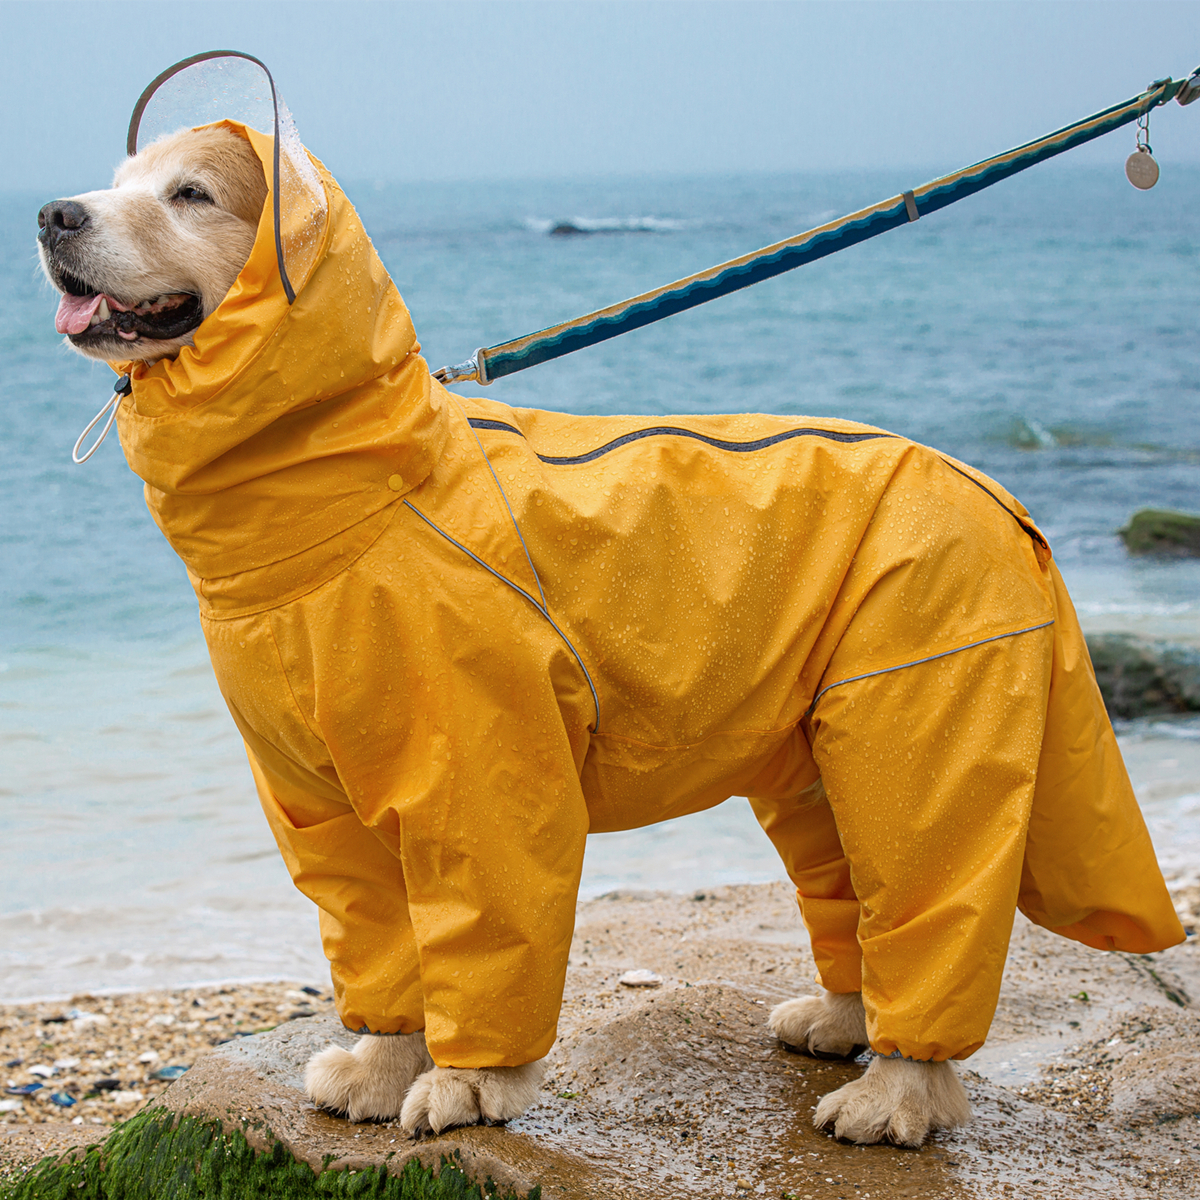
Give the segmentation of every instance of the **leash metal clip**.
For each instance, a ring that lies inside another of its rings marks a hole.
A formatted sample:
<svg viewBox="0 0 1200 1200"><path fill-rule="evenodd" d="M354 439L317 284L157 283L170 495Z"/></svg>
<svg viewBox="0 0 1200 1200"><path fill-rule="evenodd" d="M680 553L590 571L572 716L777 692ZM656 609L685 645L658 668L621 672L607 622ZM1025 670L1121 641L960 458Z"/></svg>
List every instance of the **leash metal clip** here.
<svg viewBox="0 0 1200 1200"><path fill-rule="evenodd" d="M122 399L131 393L132 387L130 376L126 373L118 379L114 387L114 394L79 435L72 451L72 461L77 465L84 463L93 455L106 438L116 417L118 408ZM80 447L90 433L107 413L107 420L97 439L85 453L79 454Z"/></svg>
<svg viewBox="0 0 1200 1200"><path fill-rule="evenodd" d="M473 381L485 386L493 381L488 378L484 356L485 348L479 348L469 359L455 366L445 366L432 373L433 377L443 384L465 381Z"/></svg>
<svg viewBox="0 0 1200 1200"><path fill-rule="evenodd" d="M1183 84L1176 96L1177 103L1182 106L1187 105L1200 98L1200 68L1199 66Z"/></svg>

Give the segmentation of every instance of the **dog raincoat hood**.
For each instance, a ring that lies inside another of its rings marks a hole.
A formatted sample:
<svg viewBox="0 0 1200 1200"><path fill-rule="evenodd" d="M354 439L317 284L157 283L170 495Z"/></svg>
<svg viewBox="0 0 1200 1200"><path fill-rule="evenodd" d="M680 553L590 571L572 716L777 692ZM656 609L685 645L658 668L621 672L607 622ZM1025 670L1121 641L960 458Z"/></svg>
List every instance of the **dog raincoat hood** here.
<svg viewBox="0 0 1200 1200"><path fill-rule="evenodd" d="M249 142L261 161L269 192L250 259L222 304L196 330L193 348L154 366L119 364L135 382L136 395L118 422L127 459L147 484L147 501L160 527L185 562L204 579L250 569L304 551L387 507L428 473L443 436L409 315L342 192L299 142L292 119L264 66L244 55L217 54L179 63L150 84L136 107L129 134L130 153L156 137L209 118Z"/></svg>
<svg viewBox="0 0 1200 1200"><path fill-rule="evenodd" d="M982 1043L996 1003L1014 903L1039 923L1094 946L1148 952L1182 939L1098 692L1078 626L1045 542L1019 504L992 480L901 437L850 422L799 417L591 418L525 410L449 394L429 375L405 307L344 195L315 162L327 206L315 254L290 303L282 281L269 200L251 257L229 295L174 360L130 367L133 391L119 411L120 439L156 521L189 568L218 682L246 744L264 810L297 886L318 904L340 1012L349 1027L385 1034L423 1029L436 1063L464 1067L511 1065L545 1056L554 1038L587 832L645 825L747 794L795 881L823 983L833 991L863 991L873 1048L925 1059L968 1055ZM256 149L271 183L274 142L253 127L230 126Z"/></svg>

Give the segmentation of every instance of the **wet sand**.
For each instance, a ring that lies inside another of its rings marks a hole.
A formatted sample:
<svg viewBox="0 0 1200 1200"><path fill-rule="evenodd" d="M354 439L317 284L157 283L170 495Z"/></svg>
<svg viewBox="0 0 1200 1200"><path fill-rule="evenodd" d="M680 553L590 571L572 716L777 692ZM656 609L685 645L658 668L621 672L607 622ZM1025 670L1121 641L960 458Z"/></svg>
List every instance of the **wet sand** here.
<svg viewBox="0 0 1200 1200"><path fill-rule="evenodd" d="M1193 936L1183 945L1153 957L1097 953L1046 933L1017 918L1002 998L987 1046L961 1067L976 1117L968 1128L935 1138L919 1151L842 1144L810 1125L818 1097L861 1073L862 1064L826 1063L787 1053L764 1029L765 1012L778 1000L816 990L807 940L786 885L728 886L692 896L624 892L581 904L560 1031L542 1101L507 1129L464 1129L414 1145L392 1124L354 1126L307 1108L296 1091L289 1114L297 1152L334 1153L345 1164L400 1151L434 1161L455 1148L482 1163L510 1165L513 1181L541 1179L546 1197L769 1196L810 1200L838 1197L1125 1197L1160 1191L1175 1196L1196 1196L1200 1156L1200 953L1195 935L1200 888L1180 890L1175 899ZM44 1081L42 1090L4 1118L0 1170L12 1170L47 1153L104 1136L108 1125L154 1100L178 1109L201 1104L205 1089L242 1088L247 1110L255 1105L252 1075L236 1073L282 1038L306 1046L341 1037L324 996L309 996L293 984L261 984L0 1008L0 1052L13 1082ZM639 967L659 974L662 986L636 990L617 983L622 973ZM155 1069L201 1061L201 1068L171 1085L150 1079ZM40 1095L73 1086L81 1099L64 1111ZM84 1099L96 1078L116 1078L122 1087ZM49 1079L27 1071L79 1058ZM73 1008L108 1017L107 1025L68 1016ZM279 1022L276 1032L257 1039L234 1037ZM116 1104L113 1091L142 1093Z"/></svg>

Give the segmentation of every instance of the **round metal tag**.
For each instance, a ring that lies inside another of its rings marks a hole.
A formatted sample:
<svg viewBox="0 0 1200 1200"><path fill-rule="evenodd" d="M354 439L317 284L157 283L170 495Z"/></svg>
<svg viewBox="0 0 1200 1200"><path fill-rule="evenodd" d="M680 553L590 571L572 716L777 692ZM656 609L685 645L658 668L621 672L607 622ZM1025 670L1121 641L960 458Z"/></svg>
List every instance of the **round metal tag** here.
<svg viewBox="0 0 1200 1200"><path fill-rule="evenodd" d="M1140 149L1130 155L1126 161L1125 170L1127 177L1132 185L1142 190L1147 190L1151 188L1157 183L1159 176L1159 166L1148 151Z"/></svg>

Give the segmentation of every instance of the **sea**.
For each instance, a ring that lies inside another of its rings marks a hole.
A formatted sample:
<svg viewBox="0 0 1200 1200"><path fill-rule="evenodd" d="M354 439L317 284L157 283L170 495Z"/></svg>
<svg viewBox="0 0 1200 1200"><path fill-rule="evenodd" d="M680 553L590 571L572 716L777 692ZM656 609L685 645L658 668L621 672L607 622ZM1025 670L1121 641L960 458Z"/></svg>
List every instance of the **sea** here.
<svg viewBox="0 0 1200 1200"><path fill-rule="evenodd" d="M1121 172L1126 148L1115 145L1108 167L1049 162L939 214L700 309L491 385L486 394L508 403L586 413L766 412L863 420L931 444L986 471L1022 499L1048 536L1088 632L1119 631L1200 645L1200 561L1131 559L1116 533L1139 508L1200 509L1200 168L1166 165L1154 191L1135 192ZM293 889L260 812L238 736L214 683L185 572L151 521L114 435L84 467L69 457L75 438L111 393L111 373L64 348L52 325L57 299L35 266L36 211L51 196L0 192L0 1000L274 977L327 983L313 906ZM893 195L957 163L919 171L609 178L444 184L346 183L346 189L410 307L431 367L462 361L473 351L617 301ZM590 837L581 894L623 889L694 890L784 877L745 800L734 799L708 813L648 829ZM1183 716L1122 723L1118 733L1167 877L1194 881L1200 868L1200 718Z"/></svg>

